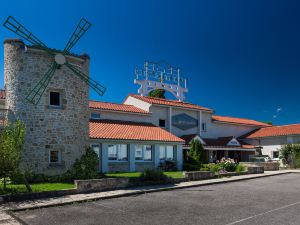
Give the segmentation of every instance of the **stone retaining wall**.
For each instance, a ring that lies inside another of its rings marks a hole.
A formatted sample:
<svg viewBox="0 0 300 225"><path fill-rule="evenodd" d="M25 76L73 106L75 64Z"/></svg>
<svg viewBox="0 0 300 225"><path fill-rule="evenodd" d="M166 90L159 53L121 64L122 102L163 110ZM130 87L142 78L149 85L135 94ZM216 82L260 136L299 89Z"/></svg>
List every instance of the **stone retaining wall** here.
<svg viewBox="0 0 300 225"><path fill-rule="evenodd" d="M248 173L251 174L255 174L264 173L264 167L262 166L249 166L248 169Z"/></svg>
<svg viewBox="0 0 300 225"><path fill-rule="evenodd" d="M247 167L255 166L264 167L264 171L272 171L279 170L280 163L278 162L241 162L239 163Z"/></svg>
<svg viewBox="0 0 300 225"><path fill-rule="evenodd" d="M76 180L74 181L75 185L75 189L76 188L78 192L102 191L107 190L112 190L120 188L124 188L128 186L129 184L129 179L127 178L104 178L102 179L80 180Z"/></svg>
<svg viewBox="0 0 300 225"><path fill-rule="evenodd" d="M209 179L214 177L214 173L209 171L194 171L186 172L187 171L183 172L184 175L187 180L193 181L198 180Z"/></svg>

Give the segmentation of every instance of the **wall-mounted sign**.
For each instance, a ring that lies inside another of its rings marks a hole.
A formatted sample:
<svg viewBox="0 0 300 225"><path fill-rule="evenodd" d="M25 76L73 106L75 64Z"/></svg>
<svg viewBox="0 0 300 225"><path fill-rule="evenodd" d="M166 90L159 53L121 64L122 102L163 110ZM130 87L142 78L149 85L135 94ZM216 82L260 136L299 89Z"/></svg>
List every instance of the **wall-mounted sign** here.
<svg viewBox="0 0 300 225"><path fill-rule="evenodd" d="M198 126L198 120L184 113L180 114L177 115L173 116L172 117L172 124L173 126L182 130L187 130Z"/></svg>

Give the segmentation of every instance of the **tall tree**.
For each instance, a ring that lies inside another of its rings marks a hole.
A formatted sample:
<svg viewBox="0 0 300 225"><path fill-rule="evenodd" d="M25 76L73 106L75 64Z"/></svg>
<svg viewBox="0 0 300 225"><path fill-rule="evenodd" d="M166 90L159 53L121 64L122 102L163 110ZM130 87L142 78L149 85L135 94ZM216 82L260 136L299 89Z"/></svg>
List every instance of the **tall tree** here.
<svg viewBox="0 0 300 225"><path fill-rule="evenodd" d="M166 98L165 95L165 90L163 89L155 89L151 91L150 91L148 95L149 97L153 97L165 99Z"/></svg>
<svg viewBox="0 0 300 225"><path fill-rule="evenodd" d="M15 121L17 122L11 123L10 123L5 127L0 135L0 178L4 178L4 189L6 189L6 178L16 171L19 167L21 157L21 153L24 142L25 134L25 127L24 123L19 120Z"/></svg>
<svg viewBox="0 0 300 225"><path fill-rule="evenodd" d="M190 160L191 158L192 163L201 164L205 162L206 161L205 158L204 148L200 141L197 139L193 139L191 145L189 155Z"/></svg>

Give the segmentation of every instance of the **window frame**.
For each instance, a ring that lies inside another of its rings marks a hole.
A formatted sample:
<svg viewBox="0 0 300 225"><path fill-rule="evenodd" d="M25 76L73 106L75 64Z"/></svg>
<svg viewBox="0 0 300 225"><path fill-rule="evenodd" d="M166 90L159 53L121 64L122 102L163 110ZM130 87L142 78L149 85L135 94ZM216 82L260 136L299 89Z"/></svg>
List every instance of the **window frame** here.
<svg viewBox="0 0 300 225"><path fill-rule="evenodd" d="M49 161L48 159L49 163L49 164L54 165L61 164L61 157L62 159L61 155L61 151L59 150L52 149L50 150L49 151ZM52 162L51 159L51 152L56 152L59 154L57 156L58 158L56 162Z"/></svg>
<svg viewBox="0 0 300 225"><path fill-rule="evenodd" d="M160 145L159 148L159 160L162 161L176 161L176 149L174 145ZM168 147L172 147L173 149L173 159L168 159L167 157ZM164 158L161 158L161 149L164 153Z"/></svg>
<svg viewBox="0 0 300 225"><path fill-rule="evenodd" d="M134 151L135 159L136 162L153 162L153 145L147 144L136 144L135 147ZM151 153L151 158L150 160L146 160L145 157L145 152L147 151L147 147L149 147L150 145ZM136 155L137 147L137 146L141 147L141 151L142 149L141 154L142 152L140 159L137 159Z"/></svg>
<svg viewBox="0 0 300 225"><path fill-rule="evenodd" d="M164 119L159 119L159 124L158 124L160 128L166 128L166 120ZM164 126L161 126L160 122L161 124L161 121L164 121Z"/></svg>
<svg viewBox="0 0 300 225"><path fill-rule="evenodd" d="M58 90L49 90L48 99L48 103L49 107L54 108L61 108L62 106L62 92ZM51 93L58 93L59 95L59 105L52 105L51 102Z"/></svg>
<svg viewBox="0 0 300 225"><path fill-rule="evenodd" d="M91 111L90 119L95 120L100 120L101 118L101 114L97 112L98 113L92 112ZM99 117L93 117L93 115L99 115Z"/></svg>
<svg viewBox="0 0 300 225"><path fill-rule="evenodd" d="M108 162L128 162L129 158L128 150L129 148L128 149L128 144L108 144L107 154L107 158ZM109 154L109 147L111 146L116 146L116 159L110 159ZM121 150L120 146L126 146L126 160L121 160L119 159L120 151Z"/></svg>
<svg viewBox="0 0 300 225"><path fill-rule="evenodd" d="M207 126L206 122L202 122L201 125L201 131L202 131L206 132L207 130Z"/></svg>

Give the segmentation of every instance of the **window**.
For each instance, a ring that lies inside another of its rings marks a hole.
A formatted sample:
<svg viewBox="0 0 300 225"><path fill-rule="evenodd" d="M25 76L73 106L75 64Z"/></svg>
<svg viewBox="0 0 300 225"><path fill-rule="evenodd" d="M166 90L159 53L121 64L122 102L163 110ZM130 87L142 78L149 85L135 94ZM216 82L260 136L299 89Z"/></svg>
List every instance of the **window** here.
<svg viewBox="0 0 300 225"><path fill-rule="evenodd" d="M60 163L61 160L60 151L56 150L50 150L49 161L51 163Z"/></svg>
<svg viewBox="0 0 300 225"><path fill-rule="evenodd" d="M274 151L273 154L273 158L279 158L279 151Z"/></svg>
<svg viewBox="0 0 300 225"><path fill-rule="evenodd" d="M201 127L202 131L206 131L207 130L206 123L204 121L201 125Z"/></svg>
<svg viewBox="0 0 300 225"><path fill-rule="evenodd" d="M152 161L152 146L150 145L135 145L135 160Z"/></svg>
<svg viewBox="0 0 300 225"><path fill-rule="evenodd" d="M49 95L49 102L50 106L57 106L57 107L61 105L60 100L60 94L59 92L51 91Z"/></svg>
<svg viewBox="0 0 300 225"><path fill-rule="evenodd" d="M117 144L113 145L108 145L108 159L114 161L126 161L128 160L127 145L125 144Z"/></svg>
<svg viewBox="0 0 300 225"><path fill-rule="evenodd" d="M91 119L98 120L100 119L100 113L91 113Z"/></svg>
<svg viewBox="0 0 300 225"><path fill-rule="evenodd" d="M161 119L159 119L159 127L165 128L166 127L165 120Z"/></svg>
<svg viewBox="0 0 300 225"><path fill-rule="evenodd" d="M159 159L162 160L175 160L174 147L175 146L159 146Z"/></svg>
<svg viewBox="0 0 300 225"><path fill-rule="evenodd" d="M98 156L99 159L100 157L100 146L96 144L95 145L91 145L91 147L93 150L94 151L95 151Z"/></svg>

